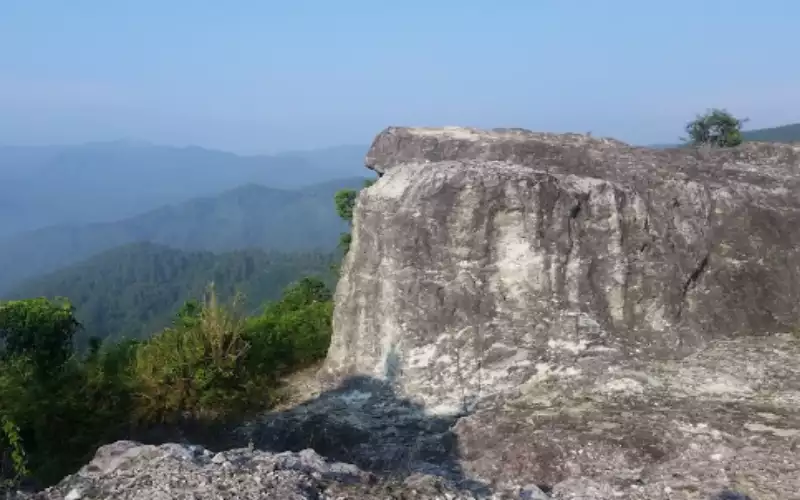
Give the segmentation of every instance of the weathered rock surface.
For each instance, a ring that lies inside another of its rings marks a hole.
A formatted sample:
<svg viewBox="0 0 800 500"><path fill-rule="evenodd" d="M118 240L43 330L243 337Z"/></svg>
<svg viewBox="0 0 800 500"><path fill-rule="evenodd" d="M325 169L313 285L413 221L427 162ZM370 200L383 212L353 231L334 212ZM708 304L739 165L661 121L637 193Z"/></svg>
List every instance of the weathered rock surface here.
<svg viewBox="0 0 800 500"><path fill-rule="evenodd" d="M375 139L366 164L383 175L379 182L361 193L354 215L353 240L336 296L335 334L325 368L334 380L354 374L394 378L402 392L419 398L427 404L454 410L495 392L515 387L544 370L584 370L584 365L648 358L666 359L688 354L712 340L789 331L800 323L800 146L751 143L736 149L704 153L680 150L656 151L578 135L537 134L518 130L484 132L467 129L389 129Z"/></svg>
<svg viewBox="0 0 800 500"><path fill-rule="evenodd" d="M236 498L245 499L278 498L292 499L331 498L320 492L325 482L362 483L370 479L354 466L327 462L310 450L300 453L271 454L246 450L237 450L216 454L200 447L171 444L155 446L126 441L121 441L100 448L92 462L54 488L39 494L34 498L49 499L72 499L202 499Z"/></svg>
<svg viewBox="0 0 800 500"><path fill-rule="evenodd" d="M274 454L246 449L237 449L215 454L201 447L170 444L155 446L126 441L120 441L100 448L92 462L54 487L33 495L20 494L12 498L36 500L218 500L222 499L239 500L273 499L280 500L336 500L409 499L473 500L480 497L465 491L459 491L440 478L418 474L401 479L380 480L352 465L327 461L312 450ZM542 498L542 493L535 487L496 494L491 498Z"/></svg>
<svg viewBox="0 0 800 500"><path fill-rule="evenodd" d="M573 498L566 493L589 479L600 489L590 498L681 499L708 499L726 488L750 495L754 499L800 499L800 341L787 335L779 336L716 341L704 349L681 360L623 364L606 368L606 372L572 374L546 373L527 382L517 392L486 400L475 412L459 421L453 430L459 445L459 456L463 475L509 483L520 477L532 477L540 484L552 485L555 498Z"/></svg>
<svg viewBox="0 0 800 500"><path fill-rule="evenodd" d="M800 373L798 341L789 335L800 322L800 147L757 143L722 151L655 151L577 135L536 134L521 130L421 129L389 128L376 138L366 161L382 178L359 196L350 251L337 292L333 342L322 375L332 385L353 376L367 376L390 382L398 398L410 398L437 417L458 419L448 436L460 476L496 484L526 481L551 486L554 498L709 498L726 490L748 492L754 498L800 498Z"/></svg>

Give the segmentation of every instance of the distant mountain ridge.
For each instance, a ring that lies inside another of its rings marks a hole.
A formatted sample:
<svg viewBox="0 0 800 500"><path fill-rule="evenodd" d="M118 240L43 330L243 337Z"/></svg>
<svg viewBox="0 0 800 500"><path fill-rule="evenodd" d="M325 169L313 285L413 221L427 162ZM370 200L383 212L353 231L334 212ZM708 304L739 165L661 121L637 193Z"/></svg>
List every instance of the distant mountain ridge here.
<svg viewBox="0 0 800 500"><path fill-rule="evenodd" d="M772 142L780 142L785 143L796 142L800 142L800 123L794 123L781 126L744 131L743 135L746 141Z"/></svg>
<svg viewBox="0 0 800 500"><path fill-rule="evenodd" d="M335 250L340 233L347 230L347 224L336 215L333 199L335 192L344 188L359 189L363 184L365 177L353 177L293 190L284 190L249 184L212 196L196 198L182 203L169 205L132 217L113 222L48 227L0 239L0 294L21 281L68 266L106 250L136 242L147 242L165 245L182 250L205 250L219 252L250 248L258 248L281 252L319 251L330 252Z"/></svg>
<svg viewBox="0 0 800 500"><path fill-rule="evenodd" d="M200 196L208 196L246 184L253 183L276 188L291 189L341 178L364 175L363 160L369 146L346 146L274 155L245 156L197 147L175 147L154 145L138 141L112 141L72 146L0 147L0 213L0 236L57 224L79 224L111 221L133 216L169 203L178 203Z"/></svg>
<svg viewBox="0 0 800 500"><path fill-rule="evenodd" d="M79 344L85 344L87 337L118 338L123 337L144 338L166 326L185 300L201 298L208 284L213 281L220 298L225 301L239 291L246 296L245 313L255 313L265 301L278 299L283 289L291 283L305 276L314 275L331 281L330 267L336 261L333 253L304 252L288 254L252 249L215 254L207 251L185 251L151 243L133 243L105 251L63 269L26 281L5 294L3 298L67 297L76 308L77 317L85 327L78 339Z"/></svg>
<svg viewBox="0 0 800 500"><path fill-rule="evenodd" d="M760 142L774 142L785 143L800 142L800 123L794 123L780 126L742 131L742 135L745 141ZM647 147L662 149L681 147L681 144L677 143L652 144Z"/></svg>

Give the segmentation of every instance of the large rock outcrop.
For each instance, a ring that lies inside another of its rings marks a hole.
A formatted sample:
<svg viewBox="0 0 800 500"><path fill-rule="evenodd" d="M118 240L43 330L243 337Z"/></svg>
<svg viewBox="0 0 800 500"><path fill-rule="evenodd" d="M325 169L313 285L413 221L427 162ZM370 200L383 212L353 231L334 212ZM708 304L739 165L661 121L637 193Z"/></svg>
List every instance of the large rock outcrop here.
<svg viewBox="0 0 800 500"><path fill-rule="evenodd" d="M800 498L800 345L792 333L800 322L800 147L791 145L749 144L730 150L652 150L580 135L537 134L522 130L424 129L389 128L374 140L366 165L380 174L380 181L360 194L355 212L352 244L337 291L333 341L322 376L333 385L352 376L370 376L390 383L399 396L414 399L430 413L459 420L451 430L460 475L484 481L515 482L522 478L552 487L556 498L705 498L731 487L748 491L756 498Z"/></svg>
<svg viewBox="0 0 800 500"><path fill-rule="evenodd" d="M707 154L692 150L651 150L579 135L536 134L522 130L420 129L390 128L376 137L366 163L383 176L377 184L361 193L354 217L353 240L336 296L335 335L325 369L337 378L353 373L395 378L402 390L432 405L455 409L496 391L513 388L545 370L590 370L602 360L665 359L688 354L712 340L789 331L800 322L800 147L758 143Z"/></svg>

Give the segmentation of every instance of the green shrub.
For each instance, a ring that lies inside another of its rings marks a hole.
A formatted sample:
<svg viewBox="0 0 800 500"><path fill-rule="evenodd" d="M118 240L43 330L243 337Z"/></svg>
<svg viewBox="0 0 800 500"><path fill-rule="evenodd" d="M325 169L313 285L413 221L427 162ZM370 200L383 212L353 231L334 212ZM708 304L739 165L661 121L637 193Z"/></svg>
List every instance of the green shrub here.
<svg viewBox="0 0 800 500"><path fill-rule="evenodd" d="M3 481L5 487L15 487L20 483L21 479L30 475L30 472L27 467L27 458L25 450L23 446L18 426L6 416L2 415L0 418L0 478L8 478Z"/></svg>
<svg viewBox="0 0 800 500"><path fill-rule="evenodd" d="M251 399L267 396L268 392L258 376L248 370L247 355L251 345L244 337L244 319L236 313L237 300L229 308L220 304L212 287L194 321L182 321L158 334L138 348L134 362L137 418L147 421L175 423L188 418L204 421L215 421L241 414L250 404Z"/></svg>
<svg viewBox="0 0 800 500"><path fill-rule="evenodd" d="M332 332L332 316L333 310L332 293L321 280L314 278L305 278L285 289L282 300L267 305L262 315L249 320L247 326L247 337L257 353L253 357L253 362L262 364L268 363L274 373L280 375L290 371L302 368L324 357L329 346ZM270 369L264 365L260 370Z"/></svg>

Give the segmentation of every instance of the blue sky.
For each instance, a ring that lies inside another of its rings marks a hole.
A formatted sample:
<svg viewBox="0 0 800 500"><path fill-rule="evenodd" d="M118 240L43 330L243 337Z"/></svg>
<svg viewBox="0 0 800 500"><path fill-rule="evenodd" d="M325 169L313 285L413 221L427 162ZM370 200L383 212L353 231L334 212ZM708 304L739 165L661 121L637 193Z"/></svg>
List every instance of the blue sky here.
<svg viewBox="0 0 800 500"><path fill-rule="evenodd" d="M681 134L683 123L708 107L719 106L751 118L751 128L800 121L800 66L797 62L800 3L795 0L673 0L669 2L622 0L497 0L406 0L397 3L360 0L238 0L232 3L215 0L0 0L0 144L70 143L125 138L180 145L192 144L243 152L259 152L368 142L387 125L430 125L511 126L550 131L594 132L635 143L670 142Z"/></svg>

